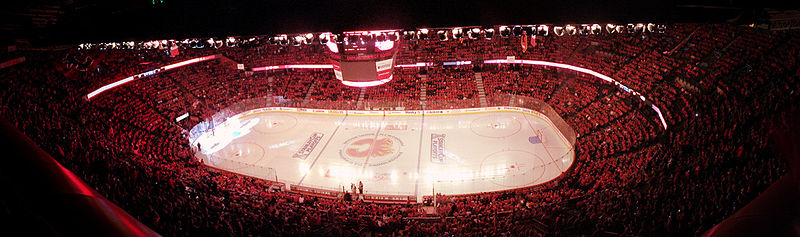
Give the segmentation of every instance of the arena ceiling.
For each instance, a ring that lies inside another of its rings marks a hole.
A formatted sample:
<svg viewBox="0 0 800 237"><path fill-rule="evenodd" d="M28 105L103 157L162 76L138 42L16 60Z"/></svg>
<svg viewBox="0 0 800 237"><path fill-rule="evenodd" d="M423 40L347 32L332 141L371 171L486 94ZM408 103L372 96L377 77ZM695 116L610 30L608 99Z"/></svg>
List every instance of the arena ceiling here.
<svg viewBox="0 0 800 237"><path fill-rule="evenodd" d="M231 0L136 0L114 1L92 0L33 0L29 1L6 1L2 2L3 22L0 28L8 45L15 39L25 39L35 44L56 44L137 39L137 40L207 36L260 34L373 29L402 29L418 27L445 27L463 25L485 25L552 23L668 22L699 21L721 21L754 13L742 10L774 4L790 8L797 6L783 6L786 1L770 0L756 2L707 0L637 1L612 0L606 1L573 0L569 1L535 1L515 0L507 1L451 0L434 1L414 0L373 1L367 0L299 0L295 1Z"/></svg>

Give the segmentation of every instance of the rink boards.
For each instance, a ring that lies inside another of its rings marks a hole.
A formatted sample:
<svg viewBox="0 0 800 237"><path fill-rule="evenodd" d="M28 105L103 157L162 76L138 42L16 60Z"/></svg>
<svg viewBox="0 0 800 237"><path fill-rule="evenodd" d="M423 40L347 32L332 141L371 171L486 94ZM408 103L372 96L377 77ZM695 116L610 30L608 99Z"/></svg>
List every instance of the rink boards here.
<svg viewBox="0 0 800 237"><path fill-rule="evenodd" d="M285 183L290 186L340 192L343 187L349 192L351 184L364 183L364 194L411 196L430 195L434 192L453 195L498 191L532 186L550 181L558 177L570 167L574 159L574 148L547 117L537 111L516 107L496 107L444 110L410 111L359 111L269 107L248 111L229 118L224 122L205 132L191 144L199 147L196 157L210 167L253 177Z"/></svg>

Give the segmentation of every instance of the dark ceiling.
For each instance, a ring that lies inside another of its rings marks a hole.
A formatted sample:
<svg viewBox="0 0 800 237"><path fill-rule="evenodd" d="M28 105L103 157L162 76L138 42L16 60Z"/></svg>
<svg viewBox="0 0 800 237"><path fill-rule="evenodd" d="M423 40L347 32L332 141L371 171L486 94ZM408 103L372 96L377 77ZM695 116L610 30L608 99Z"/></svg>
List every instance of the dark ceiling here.
<svg viewBox="0 0 800 237"><path fill-rule="evenodd" d="M332 0L291 0L275 1L253 0L132 0L118 1L96 0L32 0L28 1L3 1L3 22L4 40L25 39L34 44L56 44L137 39L156 39L213 36L311 32L393 28L397 29L427 27L514 24L635 22L722 21L744 15L746 19L751 19L758 15L755 9L769 5L773 7L796 7L786 1L770 0L754 2L728 1L623 1L619 0L599 1L520 1L462 0L428 1L414 0L408 1Z"/></svg>

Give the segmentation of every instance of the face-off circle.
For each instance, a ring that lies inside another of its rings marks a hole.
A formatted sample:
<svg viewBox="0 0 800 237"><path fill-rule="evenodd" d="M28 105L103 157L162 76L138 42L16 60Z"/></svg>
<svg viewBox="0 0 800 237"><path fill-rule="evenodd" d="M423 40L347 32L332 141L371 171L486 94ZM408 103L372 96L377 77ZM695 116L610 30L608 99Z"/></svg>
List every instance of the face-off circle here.
<svg viewBox="0 0 800 237"><path fill-rule="evenodd" d="M403 152L404 144L400 139L395 136L386 134L382 134L376 135L371 133L361 135L351 138L344 142L343 146L339 151L340 157L349 163L359 166L366 164L370 166L378 166L387 164L397 159Z"/></svg>
<svg viewBox="0 0 800 237"><path fill-rule="evenodd" d="M259 144L249 143L233 143L220 150L207 159L207 164L212 166L234 171L240 169L253 167L249 164L256 164L263 161L265 154L265 150Z"/></svg>
<svg viewBox="0 0 800 237"><path fill-rule="evenodd" d="M509 187L519 187L528 186L536 183L544 175L546 162L537 155L528 151L518 150L507 150L493 153L488 156L481 162L480 172L481 176L487 178L493 183L500 186Z"/></svg>
<svg viewBox="0 0 800 237"><path fill-rule="evenodd" d="M285 132L295 127L298 122L296 117L288 115L270 115L261 117L262 122L252 128L259 133L272 134Z"/></svg>
<svg viewBox="0 0 800 237"><path fill-rule="evenodd" d="M516 118L509 116L488 115L473 120L470 125L471 131L477 135L484 137L495 138L501 138L510 136L515 134L521 130L521 123Z"/></svg>

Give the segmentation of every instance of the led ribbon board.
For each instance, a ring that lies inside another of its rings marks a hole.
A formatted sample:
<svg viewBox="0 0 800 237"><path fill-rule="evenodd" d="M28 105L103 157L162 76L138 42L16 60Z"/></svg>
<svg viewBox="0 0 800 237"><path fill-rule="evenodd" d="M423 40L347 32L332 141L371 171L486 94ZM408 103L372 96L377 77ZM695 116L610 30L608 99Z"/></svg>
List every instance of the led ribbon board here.
<svg viewBox="0 0 800 237"><path fill-rule="evenodd" d="M128 77L106 85L86 95L87 100L89 100L97 95L106 91L122 85L140 78L151 76L157 74L161 72L170 70L188 65L214 59L218 57L215 55L210 55L208 56L200 57L168 65L141 73Z"/></svg>
<svg viewBox="0 0 800 237"><path fill-rule="evenodd" d="M330 69L334 68L333 65L308 64L298 64L296 65L279 65L267 66L252 68L251 71L266 71L284 69Z"/></svg>

